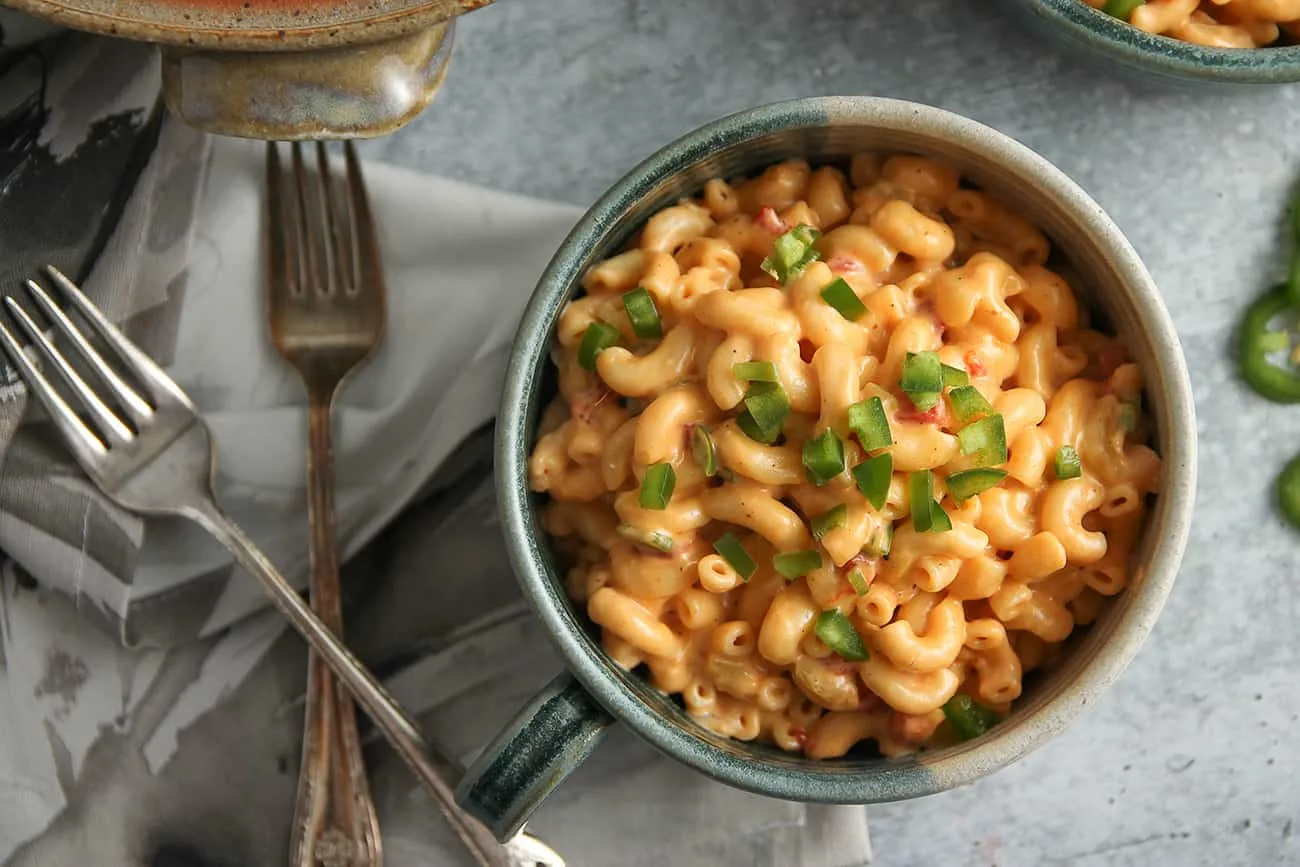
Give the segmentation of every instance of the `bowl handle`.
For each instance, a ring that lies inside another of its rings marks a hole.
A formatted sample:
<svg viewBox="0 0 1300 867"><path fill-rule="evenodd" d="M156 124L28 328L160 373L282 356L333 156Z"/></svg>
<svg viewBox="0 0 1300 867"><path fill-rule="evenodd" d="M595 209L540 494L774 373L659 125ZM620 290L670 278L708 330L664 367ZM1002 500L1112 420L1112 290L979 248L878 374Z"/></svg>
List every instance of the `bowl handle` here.
<svg viewBox="0 0 1300 867"><path fill-rule="evenodd" d="M254 139L277 140L374 137L392 132L410 121L429 104L442 83L453 43L454 19L433 26L373 43L318 50L260 52L210 50L164 46L162 50L162 78L165 101L172 112L191 125L214 133Z"/></svg>
<svg viewBox="0 0 1300 867"><path fill-rule="evenodd" d="M569 673L564 673L553 680L524 707L501 734L480 754L458 786L456 797L460 806L484 823L502 843L512 838L542 801L591 754L614 720Z"/></svg>

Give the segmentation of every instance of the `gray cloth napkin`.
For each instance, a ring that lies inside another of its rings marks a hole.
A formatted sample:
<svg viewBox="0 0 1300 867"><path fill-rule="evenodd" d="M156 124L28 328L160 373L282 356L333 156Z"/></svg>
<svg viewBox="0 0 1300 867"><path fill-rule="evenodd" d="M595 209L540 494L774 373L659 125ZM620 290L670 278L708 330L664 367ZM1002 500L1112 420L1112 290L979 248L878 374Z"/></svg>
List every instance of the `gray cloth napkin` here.
<svg viewBox="0 0 1300 867"><path fill-rule="evenodd" d="M179 521L143 521L103 500L67 459L49 430L28 420L8 442L0 482L0 547L13 558L0 573L0 853L4 865L127 867L269 867L283 863L298 760L305 650L253 584L203 533ZM344 552L358 555L347 569L349 639L437 738L466 761L561 664L525 607L502 556L491 492L487 447L505 354L525 297L577 210L375 165L366 170L380 229L390 294L390 328L384 348L343 394L338 413L339 520ZM206 414L222 457L218 495L279 566L300 579L307 561L302 481L305 416L300 385L268 348L262 319L258 240L262 151L253 143L211 139L168 122L115 231L85 285L92 297L177 378ZM708 780L618 732L544 805L533 826L575 865L744 865L854 867L870 860L863 808L811 807L748 795ZM383 745L370 752L391 866L468 863L424 796ZM13 404L0 407L0 421L19 417Z"/></svg>
<svg viewBox="0 0 1300 867"><path fill-rule="evenodd" d="M10 867L231 865L273 867L283 864L295 781L305 655L303 646L273 611L251 616L218 637L163 650L123 648L103 632L86 627L64 595L34 585L11 566L0 575L0 632L7 661L0 684L0 862ZM409 510L348 568L349 633L361 654L384 672L391 691L450 752L466 762L561 665L534 617L524 608L504 561L490 483L489 432L481 432L454 453L433 483L436 493ZM807 806L742 793L706 779L617 729L540 810L530 826L576 866L659 867L664 864L709 867L856 867L871 861L864 808ZM398 759L371 734L368 756L390 867L471 864Z"/></svg>
<svg viewBox="0 0 1300 867"><path fill-rule="evenodd" d="M304 499L305 423L301 384L266 341L260 276L261 147L241 140L212 141L178 124L169 122L113 237L84 285L88 294L174 376L201 409L215 437L220 463L217 489L220 502L292 581L303 584L307 566ZM493 415L506 349L528 290L578 212L569 206L540 202L376 166L368 174L372 197L385 203L380 229L389 294L389 329L383 349L349 384L336 403L339 535L346 555L353 554L395 516L454 446ZM267 604L262 593L203 531L182 520L143 520L119 510L90 487L43 428L27 425L9 440L23 404L18 398L0 403L0 448L8 445L0 492L0 546L38 579L71 595L80 609L132 646L167 646L214 633Z"/></svg>

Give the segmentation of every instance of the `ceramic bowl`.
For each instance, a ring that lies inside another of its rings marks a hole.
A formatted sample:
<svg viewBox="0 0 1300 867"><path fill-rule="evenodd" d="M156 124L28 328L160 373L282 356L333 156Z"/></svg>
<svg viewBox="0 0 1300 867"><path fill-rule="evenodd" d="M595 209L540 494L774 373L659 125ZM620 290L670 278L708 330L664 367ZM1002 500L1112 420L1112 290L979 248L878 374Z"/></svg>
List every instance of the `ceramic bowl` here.
<svg viewBox="0 0 1300 867"><path fill-rule="evenodd" d="M1231 84L1279 84L1300 81L1300 46L1251 49L1211 48L1145 32L1089 6L1081 0L1011 0L1045 36L1058 38L1093 54L1099 60L1144 73L1149 77L1187 82Z"/></svg>
<svg viewBox="0 0 1300 867"><path fill-rule="evenodd" d="M716 779L743 789L790 800L862 804L928 795L970 782L1014 761L1058 733L1115 681L1146 638L1174 582L1186 540L1195 490L1195 417L1188 375L1171 320L1146 268L1114 223L1084 191L1042 157L994 130L936 107L863 96L794 100L739 113L690 133L633 169L588 212L559 249L526 308L508 367L497 429L496 474L503 534L523 591L570 668L479 759L460 791L462 802L504 836L512 832L536 803L592 748L609 720L617 720L670 756ZM716 735L695 724L674 702L607 658L581 607L571 603L538 516L543 500L529 491L527 466L541 410L554 393L554 375L549 356L558 316L591 265L619 251L650 215L681 197L696 193L708 178L748 173L793 156L815 163L844 161L855 152L914 152L941 158L1042 226L1077 274L1076 292L1117 327L1145 372L1164 480L1135 562L1132 585L1094 625L1073 639L1061 667L1030 684L1011 716L985 736L964 744L896 759L863 758L817 761Z"/></svg>

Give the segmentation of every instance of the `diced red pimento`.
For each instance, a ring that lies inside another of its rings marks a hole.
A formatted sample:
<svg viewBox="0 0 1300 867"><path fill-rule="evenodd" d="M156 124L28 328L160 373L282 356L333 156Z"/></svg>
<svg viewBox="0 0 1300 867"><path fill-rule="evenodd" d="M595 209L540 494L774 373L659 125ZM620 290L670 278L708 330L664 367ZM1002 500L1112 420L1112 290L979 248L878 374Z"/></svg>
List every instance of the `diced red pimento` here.
<svg viewBox="0 0 1300 867"><path fill-rule="evenodd" d="M831 271L836 274L851 273L861 273L865 271L865 267L861 261L854 257L845 255L836 255L827 260L827 264Z"/></svg>
<svg viewBox="0 0 1300 867"><path fill-rule="evenodd" d="M789 729L789 735L795 743L801 750L806 748L809 737L809 733L804 727L794 726Z"/></svg>
<svg viewBox="0 0 1300 867"><path fill-rule="evenodd" d="M1109 378L1119 366L1128 361L1128 355L1125 347L1117 343L1112 343L1098 353L1097 358L1098 372L1102 378Z"/></svg>
<svg viewBox="0 0 1300 867"><path fill-rule="evenodd" d="M930 409L924 411L918 410L905 393L899 397L899 409L897 416L900 421L905 421L926 424L943 424L946 419L946 411L944 401L940 400Z"/></svg>
<svg viewBox="0 0 1300 867"><path fill-rule="evenodd" d="M906 421L925 424L936 424L941 423L943 416L943 406L941 402L928 410L922 411L914 409L906 411L900 410L898 417L901 421Z"/></svg>
<svg viewBox="0 0 1300 867"><path fill-rule="evenodd" d="M805 363L811 363L818 348L812 342L806 339L799 340L799 347L801 360Z"/></svg>
<svg viewBox="0 0 1300 867"><path fill-rule="evenodd" d="M786 226L784 222L777 213L773 207L764 204L760 209L755 218L755 223L770 233L779 235L786 231Z"/></svg>
<svg viewBox="0 0 1300 867"><path fill-rule="evenodd" d="M971 377L982 377L987 373L987 369L977 353L973 349L965 353L964 358L965 364L968 372Z"/></svg>
<svg viewBox="0 0 1300 867"><path fill-rule="evenodd" d="M585 424L590 422L591 415L612 393L609 389L604 388L586 390L576 395L570 405L570 412L573 418Z"/></svg>

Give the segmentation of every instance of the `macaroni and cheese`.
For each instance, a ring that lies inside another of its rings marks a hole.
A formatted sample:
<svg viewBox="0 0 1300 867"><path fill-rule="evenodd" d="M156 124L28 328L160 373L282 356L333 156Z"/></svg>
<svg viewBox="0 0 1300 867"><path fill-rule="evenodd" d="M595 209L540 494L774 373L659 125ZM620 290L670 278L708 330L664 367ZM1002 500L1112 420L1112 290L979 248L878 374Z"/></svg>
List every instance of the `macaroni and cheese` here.
<svg viewBox="0 0 1300 867"><path fill-rule="evenodd" d="M1096 328L1063 276L1049 267L1049 241L1033 224L941 162L912 155L860 155L844 168L787 160L748 180L710 180L700 194L653 215L623 252L595 265L559 316L555 351L559 394L544 412L529 466L531 487L549 497L542 520L566 569L567 590L601 629L604 650L624 669L640 668L700 724L727 737L762 740L816 758L839 757L866 740L888 756L980 734L1009 711L1028 672L1050 664L1071 632L1091 622L1130 579L1129 559L1161 471L1142 409L1140 371L1119 341Z"/></svg>
<svg viewBox="0 0 1300 867"><path fill-rule="evenodd" d="M1300 37L1300 0L1145 0L1083 0L1089 5L1120 18L1144 31L1206 46L1224 48L1255 48L1271 46L1280 42L1293 42Z"/></svg>

